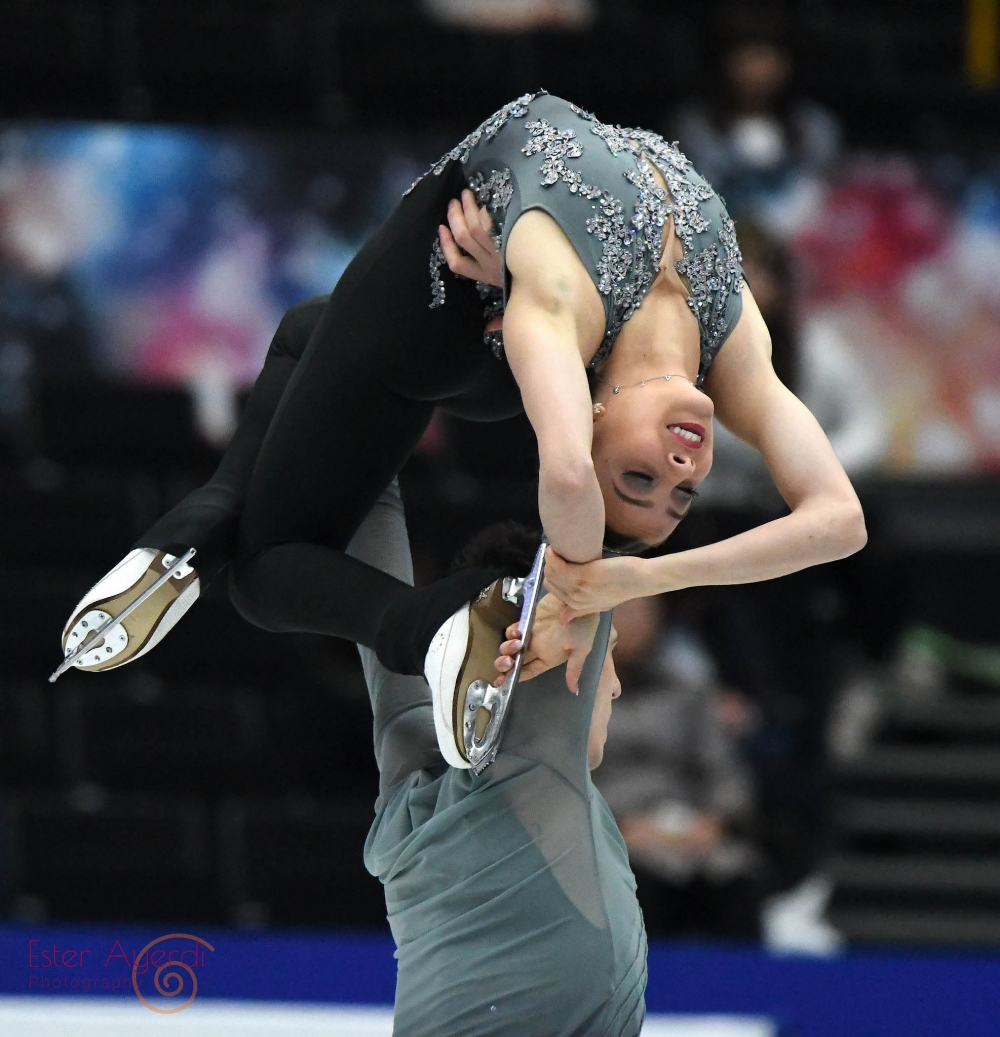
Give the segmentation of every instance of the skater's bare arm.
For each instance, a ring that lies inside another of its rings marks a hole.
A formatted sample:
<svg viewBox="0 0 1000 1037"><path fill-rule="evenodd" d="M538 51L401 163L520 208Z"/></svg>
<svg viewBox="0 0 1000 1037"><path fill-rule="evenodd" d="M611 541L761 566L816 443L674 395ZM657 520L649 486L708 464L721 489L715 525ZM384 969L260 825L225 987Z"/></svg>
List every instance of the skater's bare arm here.
<svg viewBox="0 0 1000 1037"><path fill-rule="evenodd" d="M584 363L595 351L604 333L604 308L571 243L552 218L540 211L526 212L510 231L505 260L513 281L503 319L505 351L538 441L540 462L539 493L540 516L551 544L577 562L599 557L604 532L604 506L591 459L593 414ZM503 284L503 268L491 234L493 222L486 208L477 206L471 190L449 203L448 224L439 226L439 238L450 269L456 274L496 285Z"/></svg>
<svg viewBox="0 0 1000 1037"><path fill-rule="evenodd" d="M591 328L573 312L573 273L579 281L580 270L570 270L569 288L551 275L561 262L568 267L580 262L562 232L544 213L530 213L518 223L513 240L514 287L504 320L495 319L486 330L504 326L506 350L540 444L540 513L551 541L561 544L576 542L579 557L597 557L602 536L603 506L590 460L592 412L579 341L592 339L594 349L603 334L602 308L591 299L588 311ZM486 208L477 206L471 190L449 204L448 225L439 227L439 237L450 270L462 276L498 286L503 284L502 264L491 233L494 224ZM557 621L561 605L554 597L541 603L521 677L524 681L566 662L566 685L576 694L579 690L579 678L592 645L598 617L587 617L565 626ZM499 685L521 647L519 640L510 640L502 648L497 663ZM591 531L574 526L573 503L588 516L595 516ZM567 485L563 478L577 465L583 476L583 485ZM548 341L551 351L539 361L529 350ZM517 330L511 340L511 308ZM507 634L513 639L519 636L515 626ZM556 392L546 391L546 386L559 386ZM547 261L539 264L538 255L546 255Z"/></svg>
<svg viewBox="0 0 1000 1037"><path fill-rule="evenodd" d="M599 557L603 534L604 508L590 455L592 443L592 408L583 360L594 353L603 335L603 307L572 245L553 219L542 211L528 211L510 231L506 259L513 283L502 322L507 359L521 391L526 412L538 439L540 461L539 502L542 523L552 544L578 562ZM447 224L439 226L439 238L450 269L458 275L500 286L503 282L503 266L492 236L493 220L485 207L478 207L471 190L449 204Z"/></svg>
<svg viewBox="0 0 1000 1037"><path fill-rule="evenodd" d="M855 493L823 431L808 410L775 376L770 360L770 338L752 296L747 291L743 318L717 359L707 384L719 419L740 438L760 451L791 514L717 543L652 559L608 559L580 567L552 557L547 561L546 586L573 607L563 618L606 609L629 598L694 586L749 583L778 577L850 555L864 546L866 535L863 514Z"/></svg>
<svg viewBox="0 0 1000 1037"><path fill-rule="evenodd" d="M603 306L570 243L548 215L533 210L520 218L510 234L506 257L513 280L504 317L504 339L507 358L520 389L525 410L536 434L539 451L539 512L549 541L560 554L579 562L600 557L605 525L604 503L591 458L593 419L592 404L583 356L592 354L603 335Z"/></svg>

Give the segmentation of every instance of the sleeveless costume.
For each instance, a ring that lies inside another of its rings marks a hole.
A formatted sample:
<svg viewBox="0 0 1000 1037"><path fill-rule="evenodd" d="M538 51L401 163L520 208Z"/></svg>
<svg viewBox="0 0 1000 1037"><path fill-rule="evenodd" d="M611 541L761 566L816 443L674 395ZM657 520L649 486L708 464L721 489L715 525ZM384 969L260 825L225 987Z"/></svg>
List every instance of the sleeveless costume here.
<svg viewBox="0 0 1000 1037"><path fill-rule="evenodd" d="M698 384L702 385L713 360L741 315L743 271L733 223L718 196L674 144L649 131L606 125L575 105L544 93L524 96L505 106L432 167L432 174L441 175L451 162L461 161L469 187L494 218L502 250L517 219L527 210L540 209L552 217L566 234L603 298L606 334L590 365L595 366L609 354L619 331L639 305L657 273L663 249L662 230L671 216L685 255L675 266L689 290L688 302L700 325L701 355ZM433 306L443 305L447 294L440 273L446 265L439 241L435 238L431 256ZM492 296L486 319L502 311L503 298L490 286L480 286ZM661 173L669 188L669 197L656 182L650 164Z"/></svg>
<svg viewBox="0 0 1000 1037"><path fill-rule="evenodd" d="M622 325L640 304L660 264L663 223L672 216L685 253L677 268L690 289L689 304L700 326L700 385L741 313L742 270L732 222L720 200L677 149L653 133L605 125L570 103L543 93L523 96L495 113L419 180L350 264L329 298L295 306L281 322L239 428L216 474L153 527L136 545L161 549L198 548L197 568L205 584L230 560L232 599L247 619L269 629L326 633L376 648L383 661L397 672L420 672L424 631L413 637L396 618L426 598L343 554L348 541L421 437L436 406L468 420L495 421L522 411L519 391L508 366L481 347L483 318L502 310L504 292L453 276L444 263L436 227L446 220L447 203L469 185L493 214L503 241L523 211L540 207L554 218L572 242L605 303L606 335L590 366L608 354ZM459 579L428 611L428 622L445 618L476 592ZM307 314L313 326L307 344L293 334ZM669 184L668 197L652 179L651 161ZM330 589L349 587L352 600L343 600ZM503 346L496 336L488 338L498 356Z"/></svg>
<svg viewBox="0 0 1000 1037"><path fill-rule="evenodd" d="M605 302L606 334L593 364L608 354L622 325L640 304L658 269L665 221L672 216L685 253L678 265L701 336L700 385L741 311L742 270L733 227L721 201L678 151L653 133L607 126L568 102L544 94L521 97L493 115L417 182L349 266L330 296L293 306L277 331L237 432L213 478L161 519L136 545L172 551L193 547L203 586L229 562L233 603L248 620L271 630L333 634L360 644L372 699L376 753L383 780L365 863L383 881L399 962L395 1033L400 1037L486 1034L633 1037L644 1017L645 938L623 841L586 768L587 732L611 622L605 614L576 698L565 689L564 667L547 672L515 694L499 757L480 777L446 767L437 751L428 689L420 675L427 644L443 621L500 574L499 570L465 570L428 588L414 589L396 475L420 439L436 406L471 420L497 420L521 411L520 394L495 336L482 346L483 315L502 311L505 292L452 276L436 239L449 202L467 185L489 207L503 242L524 210L543 208L568 235ZM656 186L650 162L662 173L671 194Z"/></svg>

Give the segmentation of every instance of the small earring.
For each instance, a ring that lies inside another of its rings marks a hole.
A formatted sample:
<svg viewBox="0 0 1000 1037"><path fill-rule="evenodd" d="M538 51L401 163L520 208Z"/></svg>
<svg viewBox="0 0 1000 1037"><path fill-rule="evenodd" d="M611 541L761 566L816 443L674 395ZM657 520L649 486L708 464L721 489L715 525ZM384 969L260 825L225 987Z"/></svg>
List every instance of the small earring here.
<svg viewBox="0 0 1000 1037"><path fill-rule="evenodd" d="M593 405L593 414L599 416L605 412L605 408L603 404L598 402Z"/></svg>

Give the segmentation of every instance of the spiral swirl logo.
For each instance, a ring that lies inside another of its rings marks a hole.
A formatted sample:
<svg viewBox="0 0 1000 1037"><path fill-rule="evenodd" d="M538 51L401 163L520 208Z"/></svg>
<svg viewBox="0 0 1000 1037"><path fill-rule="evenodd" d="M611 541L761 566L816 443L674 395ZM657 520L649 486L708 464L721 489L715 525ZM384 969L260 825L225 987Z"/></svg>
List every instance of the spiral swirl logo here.
<svg viewBox="0 0 1000 1037"><path fill-rule="evenodd" d="M198 984L195 968L199 963L204 964L204 949L214 952L215 948L202 938L190 934L174 933L159 937L146 945L134 959L131 976L133 988L138 998L148 1009L159 1014L174 1014L187 1008L197 996ZM190 992L183 1002L171 1007L159 1007L151 1003L140 990L139 973L147 971L150 965L154 966L153 983L156 992L165 998L173 998L183 995L186 987L190 983ZM176 948L153 950L158 945L171 940L191 940L193 945L180 951ZM187 962L184 956L188 956L193 959Z"/></svg>

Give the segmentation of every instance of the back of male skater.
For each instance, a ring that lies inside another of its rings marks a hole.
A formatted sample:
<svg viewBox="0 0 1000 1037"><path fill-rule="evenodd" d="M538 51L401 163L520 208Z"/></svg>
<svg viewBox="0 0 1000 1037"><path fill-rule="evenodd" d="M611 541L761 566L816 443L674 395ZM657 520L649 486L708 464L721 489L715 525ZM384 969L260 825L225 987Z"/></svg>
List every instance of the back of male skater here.
<svg viewBox="0 0 1000 1037"><path fill-rule="evenodd" d="M373 708L375 748L381 779L376 818L365 847L366 867L383 882L398 964L393 1037L571 1037L632 1037L639 1034L645 1013L646 939L625 846L608 807L590 780L589 770L600 762L612 700L620 691L608 650L612 614L605 613L583 672L578 697L567 690L563 665L516 687L499 755L481 776L446 766L437 746L429 688L422 679L390 673L366 649L360 649ZM352 541L349 553L412 583L412 563L398 486L391 485Z"/></svg>

